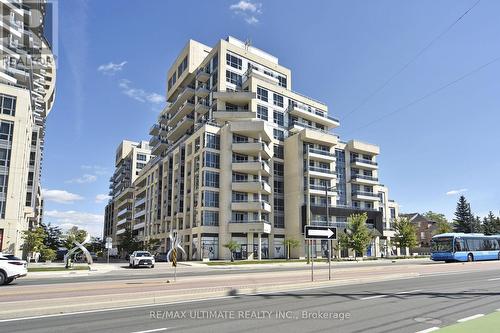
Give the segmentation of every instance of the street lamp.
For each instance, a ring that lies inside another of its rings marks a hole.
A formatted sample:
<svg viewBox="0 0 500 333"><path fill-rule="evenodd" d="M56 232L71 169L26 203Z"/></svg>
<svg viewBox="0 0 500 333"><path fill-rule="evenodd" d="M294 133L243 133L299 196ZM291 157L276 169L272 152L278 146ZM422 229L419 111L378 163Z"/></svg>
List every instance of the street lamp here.
<svg viewBox="0 0 500 333"><path fill-rule="evenodd" d="M326 201L325 206L326 204L326 218L327 226L329 226L329 198L328 191L336 188L333 186L328 186L325 182L325 193ZM332 240L328 240L328 255L329 275L329 280L331 280L331 258L332 244Z"/></svg>

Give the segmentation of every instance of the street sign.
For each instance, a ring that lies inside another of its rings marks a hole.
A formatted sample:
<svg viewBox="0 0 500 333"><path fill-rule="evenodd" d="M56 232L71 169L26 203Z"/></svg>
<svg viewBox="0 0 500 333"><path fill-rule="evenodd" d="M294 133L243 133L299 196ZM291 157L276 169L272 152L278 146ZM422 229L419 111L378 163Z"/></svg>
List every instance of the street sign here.
<svg viewBox="0 0 500 333"><path fill-rule="evenodd" d="M337 231L335 227L318 226L314 226L306 225L305 228L304 235L306 240L332 240L336 239L337 233Z"/></svg>

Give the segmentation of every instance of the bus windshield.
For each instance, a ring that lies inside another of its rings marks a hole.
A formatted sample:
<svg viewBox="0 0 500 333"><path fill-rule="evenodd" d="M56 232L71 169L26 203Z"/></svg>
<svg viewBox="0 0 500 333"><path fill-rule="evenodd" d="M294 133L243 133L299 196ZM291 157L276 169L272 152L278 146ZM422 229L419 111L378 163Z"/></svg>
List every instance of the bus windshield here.
<svg viewBox="0 0 500 333"><path fill-rule="evenodd" d="M453 252L453 237L439 237L437 238L433 238L431 241L431 251L434 252Z"/></svg>

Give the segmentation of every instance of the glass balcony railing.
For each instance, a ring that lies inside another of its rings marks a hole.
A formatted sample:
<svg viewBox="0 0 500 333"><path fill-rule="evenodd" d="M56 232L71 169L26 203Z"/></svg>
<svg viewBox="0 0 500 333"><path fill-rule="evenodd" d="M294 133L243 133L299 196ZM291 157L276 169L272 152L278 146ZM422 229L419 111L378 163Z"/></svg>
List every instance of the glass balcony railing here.
<svg viewBox="0 0 500 333"><path fill-rule="evenodd" d="M308 169L308 171L320 172L323 173L331 174L335 174L335 171L330 169L319 167L313 166L309 166Z"/></svg>
<svg viewBox="0 0 500 333"><path fill-rule="evenodd" d="M378 193L365 191L353 191L352 193L353 195L357 195L373 197L378 197Z"/></svg>
<svg viewBox="0 0 500 333"><path fill-rule="evenodd" d="M374 181L378 181L378 178L376 177L365 175L357 174L355 174L351 176L351 179L357 179L355 178L369 180Z"/></svg>
<svg viewBox="0 0 500 333"><path fill-rule="evenodd" d="M379 164L378 163L371 160L359 158L355 158L354 160L353 158L353 162L356 162L368 164L375 165L375 166Z"/></svg>

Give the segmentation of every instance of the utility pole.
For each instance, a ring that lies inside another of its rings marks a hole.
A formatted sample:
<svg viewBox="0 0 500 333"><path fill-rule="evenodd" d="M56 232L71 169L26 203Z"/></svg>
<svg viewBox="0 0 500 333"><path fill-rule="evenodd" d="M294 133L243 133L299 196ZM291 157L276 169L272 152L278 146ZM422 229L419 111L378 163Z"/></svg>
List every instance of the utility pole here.
<svg viewBox="0 0 500 333"><path fill-rule="evenodd" d="M328 244L328 265L329 275L328 279L331 280L331 258L332 244L332 240L327 240ZM329 226L329 200L328 191L330 188L325 183L326 206L326 216L327 226Z"/></svg>
<svg viewBox="0 0 500 333"><path fill-rule="evenodd" d="M306 200L307 198L306 207L306 224L310 226L310 192L309 187L310 189L310 175L309 170L310 166L309 165L310 161L309 152L309 145L307 145L306 148L306 161L307 181L306 179L307 185L307 193ZM308 263L309 265L312 252L311 245L310 247L308 243L307 249L308 253L307 254L307 265Z"/></svg>

